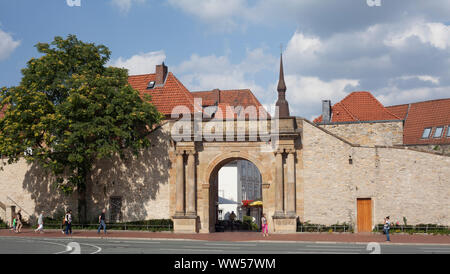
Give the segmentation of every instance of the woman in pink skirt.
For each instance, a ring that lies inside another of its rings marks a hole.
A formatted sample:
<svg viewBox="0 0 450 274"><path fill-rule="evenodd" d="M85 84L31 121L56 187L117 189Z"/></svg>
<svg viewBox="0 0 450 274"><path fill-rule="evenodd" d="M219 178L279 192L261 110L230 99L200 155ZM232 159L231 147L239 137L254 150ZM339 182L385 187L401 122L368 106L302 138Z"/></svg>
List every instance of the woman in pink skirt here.
<svg viewBox="0 0 450 274"><path fill-rule="evenodd" d="M261 219L262 227L262 232L264 237L268 236L268 226L266 216L264 212Z"/></svg>

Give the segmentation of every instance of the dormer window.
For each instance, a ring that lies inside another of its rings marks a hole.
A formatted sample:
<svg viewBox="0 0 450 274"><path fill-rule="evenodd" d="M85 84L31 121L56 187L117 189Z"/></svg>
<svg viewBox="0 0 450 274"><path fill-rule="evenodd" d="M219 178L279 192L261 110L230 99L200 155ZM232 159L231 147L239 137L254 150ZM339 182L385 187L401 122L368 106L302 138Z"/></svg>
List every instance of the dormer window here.
<svg viewBox="0 0 450 274"><path fill-rule="evenodd" d="M147 89L153 89L155 86L155 81L150 81L148 84Z"/></svg>
<svg viewBox="0 0 450 274"><path fill-rule="evenodd" d="M433 138L441 138L442 136L444 127L442 125L441 127L437 127L433 136Z"/></svg>
<svg viewBox="0 0 450 274"><path fill-rule="evenodd" d="M425 128L423 133L422 135L422 139L428 139L430 136L432 128Z"/></svg>

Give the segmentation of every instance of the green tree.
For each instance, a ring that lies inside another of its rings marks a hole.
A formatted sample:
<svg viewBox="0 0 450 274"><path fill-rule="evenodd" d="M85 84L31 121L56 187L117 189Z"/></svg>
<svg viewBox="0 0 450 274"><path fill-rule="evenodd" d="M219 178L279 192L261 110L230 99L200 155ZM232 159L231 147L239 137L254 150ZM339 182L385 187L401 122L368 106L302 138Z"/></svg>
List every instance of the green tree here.
<svg viewBox="0 0 450 274"><path fill-rule="evenodd" d="M127 70L105 66L110 57L110 50L105 46L82 42L73 35L69 35L66 40L57 36L51 44L40 43L35 46L42 57L30 60L22 71L23 77L19 86L1 88L0 99L0 109L6 108L5 116L0 121L0 155L8 160L8 164L15 163L23 157L29 162L36 163L53 173L56 178L55 186L68 195L78 191L78 213L81 221L86 221L86 188L89 176L97 160L118 155L123 158L127 150L137 155L140 150L151 145L148 136L156 124L160 122L162 116L152 104L147 101L151 98L141 98L138 92L129 85Z"/></svg>

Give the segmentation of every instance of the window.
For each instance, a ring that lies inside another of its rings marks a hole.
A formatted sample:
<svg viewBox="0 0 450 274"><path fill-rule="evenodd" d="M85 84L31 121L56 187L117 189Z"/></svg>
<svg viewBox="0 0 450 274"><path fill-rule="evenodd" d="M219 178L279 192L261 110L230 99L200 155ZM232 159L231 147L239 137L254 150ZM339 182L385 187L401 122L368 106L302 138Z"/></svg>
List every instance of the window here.
<svg viewBox="0 0 450 274"><path fill-rule="evenodd" d="M121 212L122 204L122 197L111 197L110 200L110 221L113 222L121 222L122 220L122 210Z"/></svg>
<svg viewBox="0 0 450 274"><path fill-rule="evenodd" d="M153 89L155 86L155 81L150 81L148 84L147 89Z"/></svg>
<svg viewBox="0 0 450 274"><path fill-rule="evenodd" d="M430 137L431 129L433 128L425 128L422 136L422 139L428 139Z"/></svg>
<svg viewBox="0 0 450 274"><path fill-rule="evenodd" d="M442 136L444 127L442 125L441 127L437 127L433 136L433 138L441 138Z"/></svg>
<svg viewBox="0 0 450 274"><path fill-rule="evenodd" d="M450 137L450 124L447 128L447 132L446 136L449 137Z"/></svg>

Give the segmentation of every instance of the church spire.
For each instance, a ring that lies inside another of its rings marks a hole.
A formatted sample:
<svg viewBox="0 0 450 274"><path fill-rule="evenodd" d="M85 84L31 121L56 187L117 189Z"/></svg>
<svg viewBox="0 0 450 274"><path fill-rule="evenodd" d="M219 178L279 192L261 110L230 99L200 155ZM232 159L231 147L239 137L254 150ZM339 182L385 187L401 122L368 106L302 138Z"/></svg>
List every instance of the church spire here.
<svg viewBox="0 0 450 274"><path fill-rule="evenodd" d="M284 74L283 63L282 55L281 53L280 62L280 73L279 77L278 88L277 87L278 92L284 92L286 91L286 87L284 78Z"/></svg>
<svg viewBox="0 0 450 274"><path fill-rule="evenodd" d="M278 99L276 103L276 105L278 108L276 115L277 118L285 118L290 116L289 111L289 107L288 103L285 98L286 88L287 90L284 78L284 74L283 63L282 55L281 53L280 64L280 72L278 86L277 88L278 92Z"/></svg>

